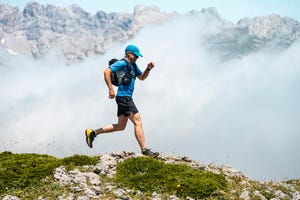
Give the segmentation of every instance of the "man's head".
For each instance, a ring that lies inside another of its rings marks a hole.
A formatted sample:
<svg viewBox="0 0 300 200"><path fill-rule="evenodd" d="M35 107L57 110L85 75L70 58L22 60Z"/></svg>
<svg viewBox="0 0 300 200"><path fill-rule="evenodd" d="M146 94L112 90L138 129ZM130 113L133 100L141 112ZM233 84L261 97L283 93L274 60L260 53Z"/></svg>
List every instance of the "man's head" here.
<svg viewBox="0 0 300 200"><path fill-rule="evenodd" d="M125 54L130 53L131 53L138 57L143 57L141 53L140 52L138 47L134 45L128 45L125 50Z"/></svg>

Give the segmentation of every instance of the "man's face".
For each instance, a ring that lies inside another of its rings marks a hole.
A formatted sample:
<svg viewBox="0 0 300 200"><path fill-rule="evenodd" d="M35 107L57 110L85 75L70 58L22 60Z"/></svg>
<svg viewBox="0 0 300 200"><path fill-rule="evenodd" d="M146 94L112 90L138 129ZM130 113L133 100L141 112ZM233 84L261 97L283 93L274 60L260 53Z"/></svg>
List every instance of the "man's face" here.
<svg viewBox="0 0 300 200"><path fill-rule="evenodd" d="M134 54L130 52L128 54L129 61L132 63L135 63L138 58L139 57Z"/></svg>

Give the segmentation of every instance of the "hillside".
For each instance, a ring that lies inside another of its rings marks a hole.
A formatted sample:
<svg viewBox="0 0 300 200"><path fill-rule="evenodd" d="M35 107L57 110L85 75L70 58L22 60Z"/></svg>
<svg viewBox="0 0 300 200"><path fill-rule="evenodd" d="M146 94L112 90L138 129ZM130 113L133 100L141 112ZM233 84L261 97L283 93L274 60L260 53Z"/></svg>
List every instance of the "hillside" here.
<svg viewBox="0 0 300 200"><path fill-rule="evenodd" d="M0 157L0 196L3 200L32 199L79 199L83 200L88 199L168 199L251 199L300 199L300 180L290 180L279 182L260 182L249 178L237 170L227 166L219 166L212 164L207 165L191 160L187 157L161 156L157 159L148 158L131 152L116 152L93 157L78 155L60 159L48 155L30 154L14 154L10 152L1 152Z"/></svg>

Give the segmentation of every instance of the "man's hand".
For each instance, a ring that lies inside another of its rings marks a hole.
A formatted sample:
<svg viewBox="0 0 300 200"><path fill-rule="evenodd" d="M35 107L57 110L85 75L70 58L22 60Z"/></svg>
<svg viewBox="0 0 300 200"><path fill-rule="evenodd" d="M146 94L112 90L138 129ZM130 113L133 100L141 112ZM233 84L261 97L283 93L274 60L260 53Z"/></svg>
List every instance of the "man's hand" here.
<svg viewBox="0 0 300 200"><path fill-rule="evenodd" d="M115 97L115 92L113 88L111 89L109 89L109 97L110 99L114 99Z"/></svg>
<svg viewBox="0 0 300 200"><path fill-rule="evenodd" d="M149 62L151 63L148 63L147 67L150 71L155 65L154 62Z"/></svg>

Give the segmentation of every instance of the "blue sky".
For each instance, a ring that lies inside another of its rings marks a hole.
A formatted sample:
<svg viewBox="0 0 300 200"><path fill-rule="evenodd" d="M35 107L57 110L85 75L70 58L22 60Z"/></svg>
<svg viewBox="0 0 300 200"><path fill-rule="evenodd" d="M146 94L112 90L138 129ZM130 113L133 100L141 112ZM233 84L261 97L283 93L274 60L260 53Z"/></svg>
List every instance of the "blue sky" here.
<svg viewBox="0 0 300 200"><path fill-rule="evenodd" d="M64 7L67 7L72 4L77 4L85 10L93 14L100 10L107 12L127 12L132 13L136 4L145 5L155 5L159 7L161 11L171 12L176 11L181 14L183 14L193 9L198 10L212 6L217 8L218 11L222 18L235 22L244 17L251 17L272 14L278 14L282 16L288 16L300 21L300 1L298 0L224 0L182 0L178 1L170 0L129 0L125 1L117 0L75 0L71 1L63 0L37 0L35 1L41 4L51 4ZM28 1L12 0L1 0L0 3L7 3L13 6L17 6L22 10Z"/></svg>

